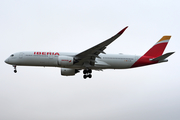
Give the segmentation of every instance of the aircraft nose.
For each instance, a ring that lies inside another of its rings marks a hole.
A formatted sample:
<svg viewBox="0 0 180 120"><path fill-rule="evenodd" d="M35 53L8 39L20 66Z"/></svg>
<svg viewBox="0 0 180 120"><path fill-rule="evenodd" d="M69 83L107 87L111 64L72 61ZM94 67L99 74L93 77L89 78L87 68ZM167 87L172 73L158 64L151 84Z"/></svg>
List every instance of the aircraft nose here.
<svg viewBox="0 0 180 120"><path fill-rule="evenodd" d="M8 63L9 63L9 59L8 58L3 62Z"/></svg>

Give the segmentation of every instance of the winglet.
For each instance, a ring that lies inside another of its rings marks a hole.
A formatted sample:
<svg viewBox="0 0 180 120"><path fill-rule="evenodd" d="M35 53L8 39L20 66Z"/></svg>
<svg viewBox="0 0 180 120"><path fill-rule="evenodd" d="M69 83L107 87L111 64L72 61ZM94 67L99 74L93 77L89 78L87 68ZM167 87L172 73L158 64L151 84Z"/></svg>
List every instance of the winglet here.
<svg viewBox="0 0 180 120"><path fill-rule="evenodd" d="M126 27L119 32L118 34L122 35L121 34L128 28L128 26Z"/></svg>

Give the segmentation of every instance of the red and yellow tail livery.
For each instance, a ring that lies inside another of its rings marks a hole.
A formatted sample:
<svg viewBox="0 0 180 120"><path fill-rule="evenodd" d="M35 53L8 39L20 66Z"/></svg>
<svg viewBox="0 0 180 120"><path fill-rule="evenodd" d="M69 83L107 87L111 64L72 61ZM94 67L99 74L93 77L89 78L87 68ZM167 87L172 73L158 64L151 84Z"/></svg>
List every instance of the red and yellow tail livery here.
<svg viewBox="0 0 180 120"><path fill-rule="evenodd" d="M152 48L147 51L144 55L145 56L157 57L162 55L171 37L172 36L163 36Z"/></svg>
<svg viewBox="0 0 180 120"><path fill-rule="evenodd" d="M138 67L148 65L157 63L161 62L165 62L168 61L164 59L166 58L173 54L174 52L167 53L163 55L162 55L171 37L172 36L164 36L151 48L141 57L131 66L134 67Z"/></svg>

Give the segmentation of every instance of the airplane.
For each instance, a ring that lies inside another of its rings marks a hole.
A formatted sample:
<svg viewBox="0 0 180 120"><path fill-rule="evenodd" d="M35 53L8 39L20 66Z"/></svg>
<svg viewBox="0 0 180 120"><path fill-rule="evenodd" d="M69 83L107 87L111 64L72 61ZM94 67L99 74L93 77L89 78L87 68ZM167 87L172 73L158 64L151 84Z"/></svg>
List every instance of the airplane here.
<svg viewBox="0 0 180 120"><path fill-rule="evenodd" d="M171 37L172 36L164 36L151 48L143 55L141 56L134 55L116 54L106 54L104 51L109 44L110 44L123 34L123 32L129 27L127 26L115 35L112 37L80 53L74 53L52 52L35 51L27 52L21 52L15 53L11 55L4 62L11 65L15 68L14 69L15 74L17 71L16 66L34 66L55 67L60 67L61 69L61 75L66 76L73 76L81 70L83 70L83 77L84 79L88 78L92 78L92 70L96 70L100 71L104 69L123 69L139 67L149 65L160 63L169 61L166 58L173 54L175 52L171 52L164 54L163 53Z"/></svg>

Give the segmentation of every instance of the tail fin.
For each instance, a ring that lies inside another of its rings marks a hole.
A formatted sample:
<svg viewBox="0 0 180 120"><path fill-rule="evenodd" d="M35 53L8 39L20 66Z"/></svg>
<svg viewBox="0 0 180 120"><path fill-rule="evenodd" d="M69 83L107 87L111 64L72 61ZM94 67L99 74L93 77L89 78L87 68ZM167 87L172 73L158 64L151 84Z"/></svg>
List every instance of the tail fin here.
<svg viewBox="0 0 180 120"><path fill-rule="evenodd" d="M162 55L171 37L172 36L163 36L155 45L144 54L144 56L158 57Z"/></svg>

